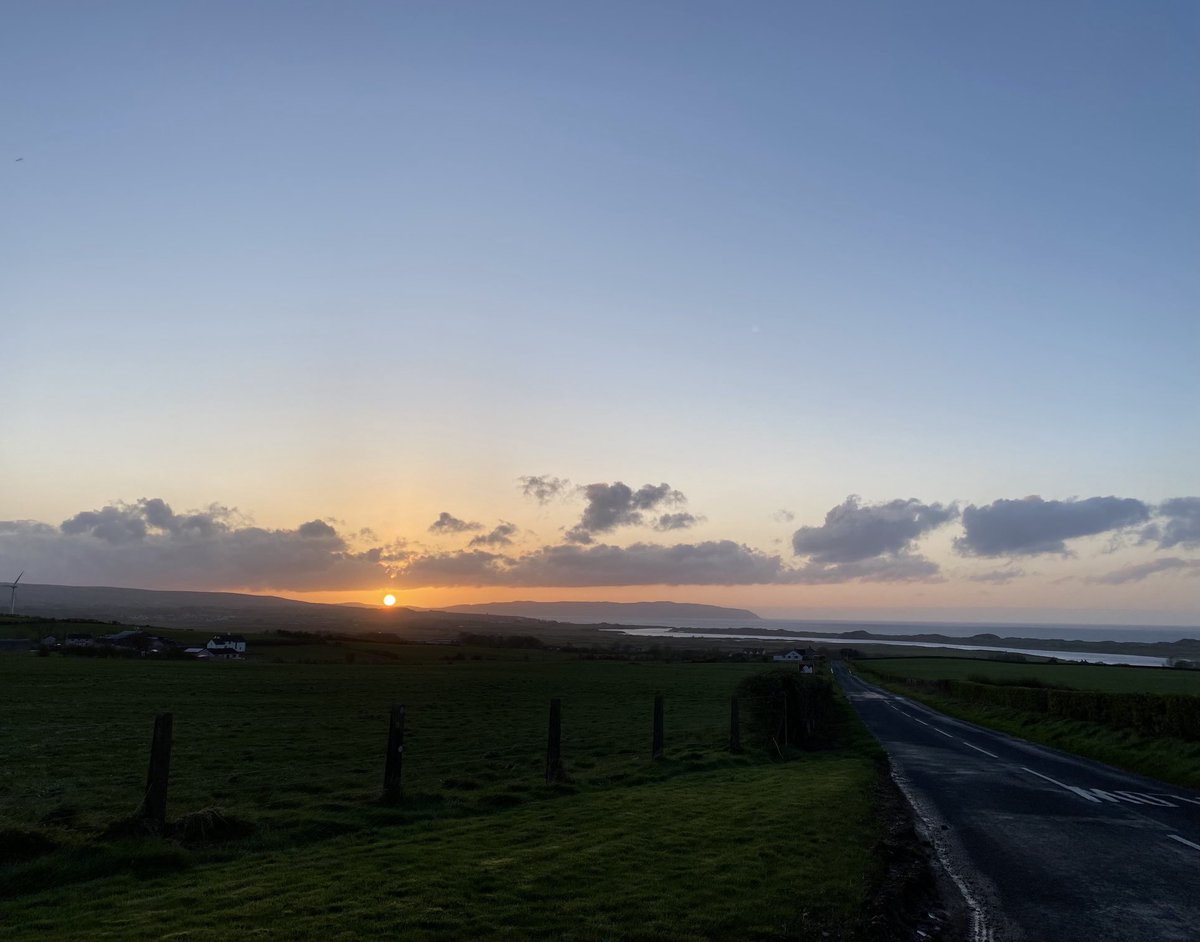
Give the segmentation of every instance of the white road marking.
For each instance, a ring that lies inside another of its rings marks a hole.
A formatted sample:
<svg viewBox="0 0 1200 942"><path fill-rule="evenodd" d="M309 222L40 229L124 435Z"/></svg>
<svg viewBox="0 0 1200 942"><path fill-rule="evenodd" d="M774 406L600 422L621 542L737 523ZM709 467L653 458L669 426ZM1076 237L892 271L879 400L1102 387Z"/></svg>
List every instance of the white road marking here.
<svg viewBox="0 0 1200 942"><path fill-rule="evenodd" d="M963 740L963 744L975 750L993 758L998 760L998 756L971 743Z"/></svg>
<svg viewBox="0 0 1200 942"><path fill-rule="evenodd" d="M1115 794L1121 797L1136 803L1154 805L1162 807L1169 807L1173 808L1178 806L1171 802L1164 799L1143 793L1137 793L1126 791L1116 791Z"/></svg>
<svg viewBox="0 0 1200 942"><path fill-rule="evenodd" d="M1086 791L1102 800L1112 803L1120 803L1121 799L1115 794L1099 789L1094 788L1092 789L1083 789Z"/></svg>
<svg viewBox="0 0 1200 942"><path fill-rule="evenodd" d="M955 738L953 735L940 729L934 728L934 731L945 736L949 738Z"/></svg>
<svg viewBox="0 0 1200 942"><path fill-rule="evenodd" d="M1026 767L1022 767L1023 770L1046 780L1065 790L1072 792L1094 803L1100 803L1100 799L1091 794L1087 790L1074 786L1069 786L1041 773L1035 771Z"/></svg>
<svg viewBox="0 0 1200 942"><path fill-rule="evenodd" d="M1167 836L1171 839L1188 846L1200 852L1200 845L1186 839L1178 835L1172 834Z"/></svg>
<svg viewBox="0 0 1200 942"><path fill-rule="evenodd" d="M1089 789L1072 785L1068 785L1041 773L1026 767L1020 767L1025 771L1044 779L1058 786L1063 789L1074 793L1094 803L1106 802L1119 804L1123 802L1138 805L1152 805L1162 807L1179 807L1166 799L1168 796L1157 797L1143 793L1136 793L1129 791L1115 791L1111 792L1097 788Z"/></svg>
<svg viewBox="0 0 1200 942"><path fill-rule="evenodd" d="M1169 797L1173 799L1191 803L1193 804L1200 805L1200 799L1195 799L1187 797L1175 795L1171 795L1162 797Z"/></svg>

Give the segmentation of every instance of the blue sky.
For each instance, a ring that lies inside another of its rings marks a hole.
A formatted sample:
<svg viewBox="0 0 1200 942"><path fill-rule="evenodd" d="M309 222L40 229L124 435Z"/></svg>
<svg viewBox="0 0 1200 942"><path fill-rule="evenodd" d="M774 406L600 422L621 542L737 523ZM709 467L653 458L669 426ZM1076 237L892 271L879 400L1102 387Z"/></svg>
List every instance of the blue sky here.
<svg viewBox="0 0 1200 942"><path fill-rule="evenodd" d="M17 4L0 43L4 98L0 310L6 326L9 455L0 461L0 519L61 523L77 514L159 497L177 509L233 507L263 531L291 532L310 519L332 520L347 547L361 527L409 553L457 552L430 542L428 523L444 510L479 523L516 522L526 539L504 552L529 554L560 543L587 500L531 506L515 482L548 473L578 484L670 482L699 520L685 533L612 532L613 546L733 541L797 565L791 538L857 493L868 508L900 499L967 506L1038 495L1048 502L1111 496L1157 505L1197 494L1198 328L1200 13L1193 4L784 4L271 3ZM1163 558L1194 560L1186 543L1160 549L1129 527L1090 533L985 599L949 529L906 548L938 563L940 581L773 587L655 587L655 596L733 600L799 612L867 597L870 607L1104 607L1197 618L1195 569L1177 566L1101 592L1085 579ZM50 581L66 581L112 547L87 534L49 548L0 540L0 564L32 556ZM493 597L496 586L433 586L414 600ZM279 591L375 591L311 578ZM643 597L647 588L612 586L593 593ZM392 554L388 578L413 558Z"/></svg>

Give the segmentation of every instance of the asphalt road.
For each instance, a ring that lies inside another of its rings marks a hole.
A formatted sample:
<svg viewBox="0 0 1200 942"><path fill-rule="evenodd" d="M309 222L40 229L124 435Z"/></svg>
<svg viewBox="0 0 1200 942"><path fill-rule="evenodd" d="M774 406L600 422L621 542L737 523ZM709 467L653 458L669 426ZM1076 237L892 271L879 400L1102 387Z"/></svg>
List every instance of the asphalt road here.
<svg viewBox="0 0 1200 942"><path fill-rule="evenodd" d="M954 719L916 702L868 684L839 664L834 670L855 709L889 754L895 778L921 819L943 866L962 892L972 913L972 938L992 942L1085 942L1171 940L1200 941L1200 793L1158 782Z"/></svg>

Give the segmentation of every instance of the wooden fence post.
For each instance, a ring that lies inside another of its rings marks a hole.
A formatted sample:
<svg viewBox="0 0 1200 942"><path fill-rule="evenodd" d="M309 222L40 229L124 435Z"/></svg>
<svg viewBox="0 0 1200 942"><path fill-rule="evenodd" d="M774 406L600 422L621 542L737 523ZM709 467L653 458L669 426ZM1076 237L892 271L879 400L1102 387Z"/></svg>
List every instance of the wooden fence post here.
<svg viewBox="0 0 1200 942"><path fill-rule="evenodd" d="M663 717L663 698L661 694L656 694L654 702L652 751L652 761L662 759L664 750Z"/></svg>
<svg viewBox="0 0 1200 942"><path fill-rule="evenodd" d="M137 816L161 831L166 824L166 811L173 726L173 713L163 713L156 716L154 727L146 789L141 807Z"/></svg>
<svg viewBox="0 0 1200 942"><path fill-rule="evenodd" d="M732 696L730 703L730 723L729 750L736 753L741 751L740 738L739 705L738 697Z"/></svg>
<svg viewBox="0 0 1200 942"><path fill-rule="evenodd" d="M546 784L553 784L561 778L563 771L561 757L561 700L553 697L550 702L549 725L545 778Z"/></svg>
<svg viewBox="0 0 1200 942"><path fill-rule="evenodd" d="M384 778L384 801L390 803L398 802L402 797L401 779L404 743L405 706L393 704L391 708Z"/></svg>

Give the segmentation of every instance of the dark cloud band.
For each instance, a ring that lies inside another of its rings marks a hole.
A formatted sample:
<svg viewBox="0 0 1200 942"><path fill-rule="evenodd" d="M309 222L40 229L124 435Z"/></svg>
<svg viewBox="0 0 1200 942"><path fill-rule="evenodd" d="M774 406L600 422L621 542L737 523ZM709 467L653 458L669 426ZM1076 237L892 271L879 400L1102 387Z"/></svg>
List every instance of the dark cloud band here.
<svg viewBox="0 0 1200 942"><path fill-rule="evenodd" d="M998 500L983 506L970 505L962 513L964 534L955 540L956 551L964 555L991 557L1049 554L1068 555L1067 541L1143 524L1150 518L1150 507L1141 501L1129 498L1095 497L1079 500L1044 500L1036 495L1019 500Z"/></svg>

